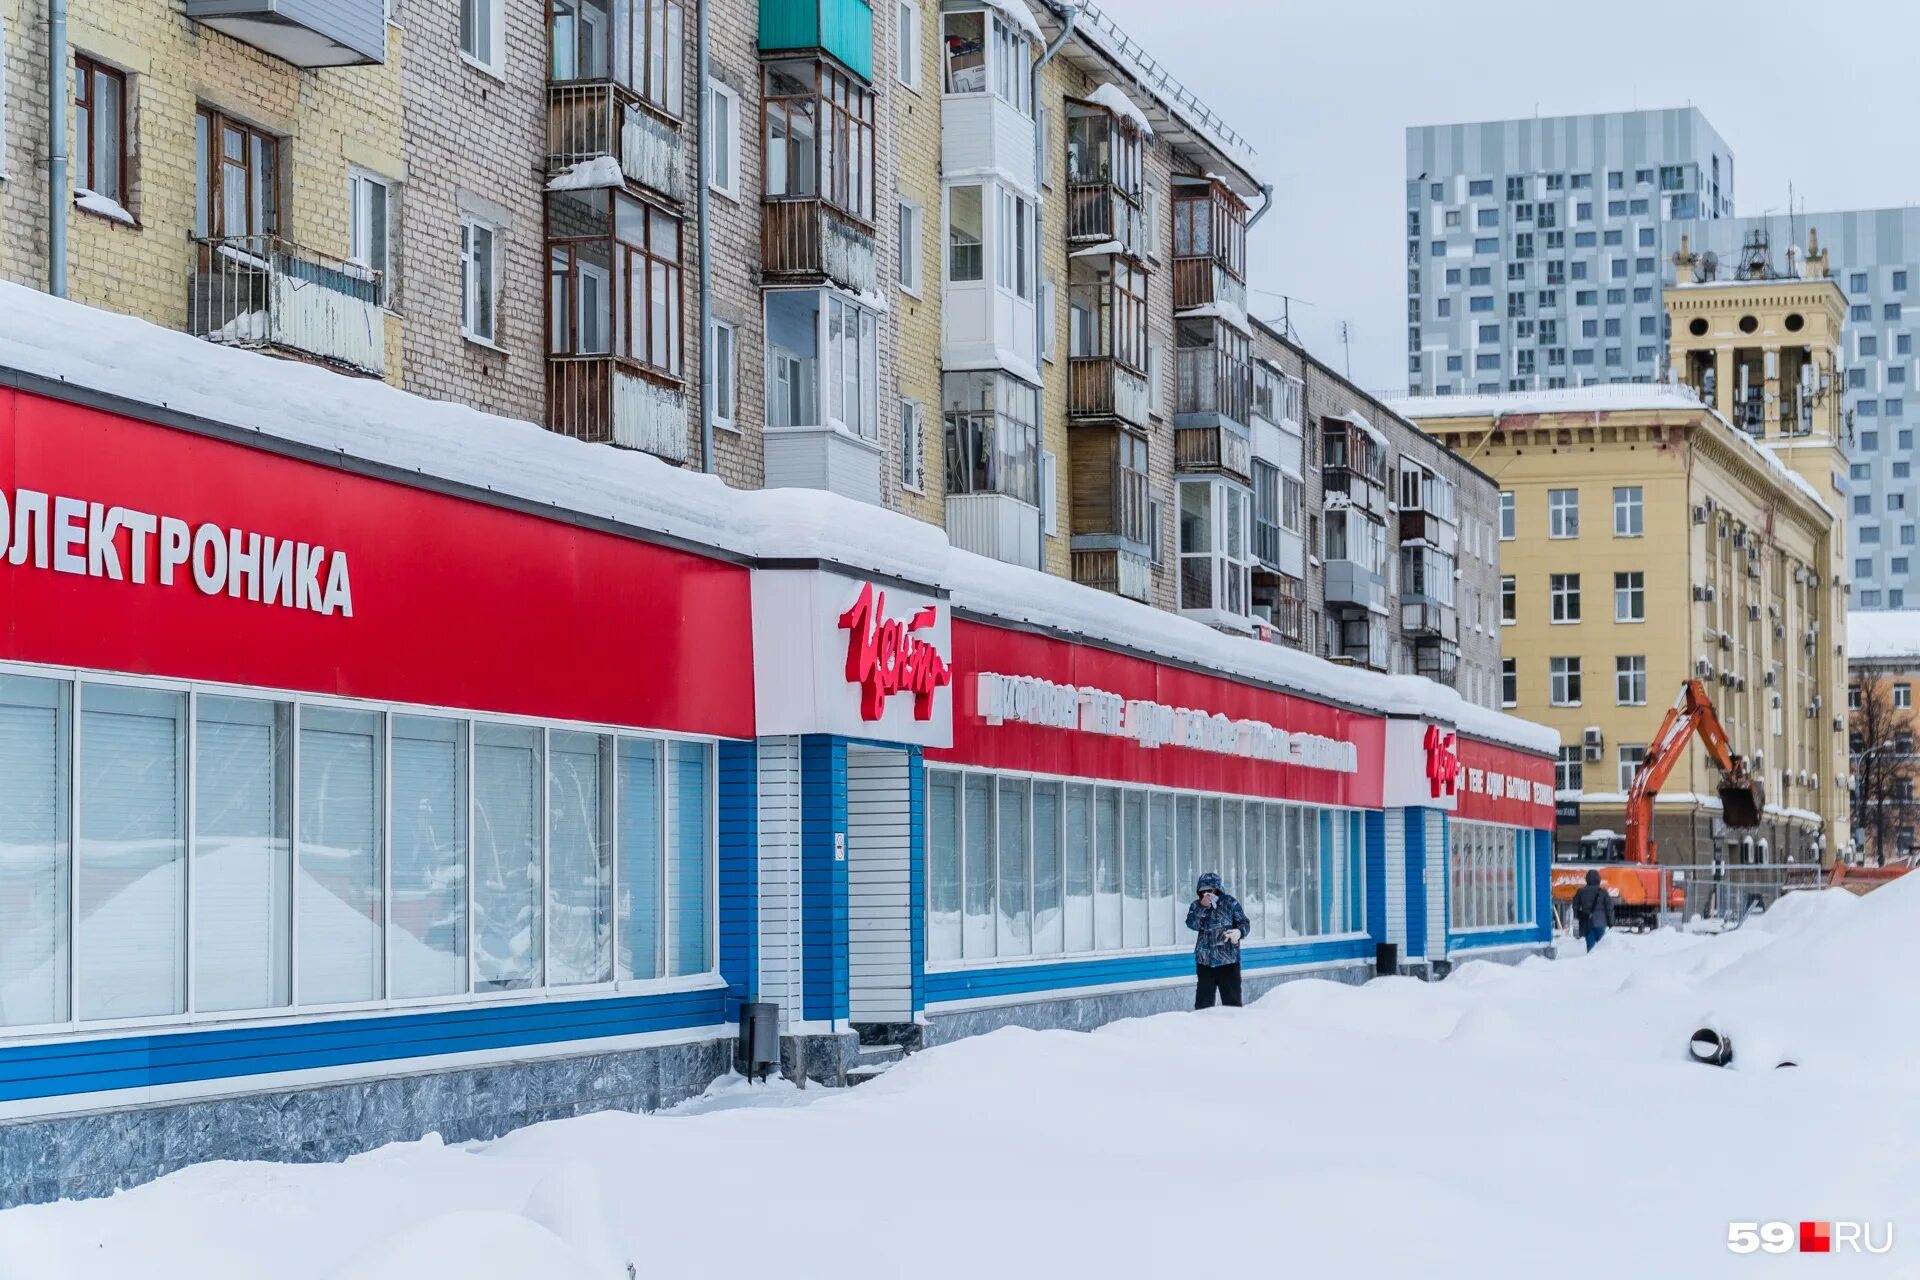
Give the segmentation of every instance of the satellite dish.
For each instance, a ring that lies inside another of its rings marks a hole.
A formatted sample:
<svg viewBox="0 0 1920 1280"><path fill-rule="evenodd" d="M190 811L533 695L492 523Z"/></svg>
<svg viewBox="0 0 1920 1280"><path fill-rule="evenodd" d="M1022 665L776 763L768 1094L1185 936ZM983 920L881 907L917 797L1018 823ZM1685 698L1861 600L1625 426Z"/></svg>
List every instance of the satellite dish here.
<svg viewBox="0 0 1920 1280"><path fill-rule="evenodd" d="M1697 268L1697 275L1700 280L1710 281L1716 278L1719 263L1716 252L1709 250L1700 255Z"/></svg>

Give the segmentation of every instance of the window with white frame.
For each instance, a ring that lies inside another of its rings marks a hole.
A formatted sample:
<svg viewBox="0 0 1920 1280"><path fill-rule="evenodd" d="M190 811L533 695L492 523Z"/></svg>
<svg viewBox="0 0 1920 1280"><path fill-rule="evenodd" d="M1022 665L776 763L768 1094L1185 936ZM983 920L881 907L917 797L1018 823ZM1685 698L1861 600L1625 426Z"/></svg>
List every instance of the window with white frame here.
<svg viewBox="0 0 1920 1280"><path fill-rule="evenodd" d="M1550 703L1556 706L1576 706L1581 704L1581 659L1577 657L1551 657L1550 662Z"/></svg>
<svg viewBox="0 0 1920 1280"><path fill-rule="evenodd" d="M1503 626L1517 624L1517 589L1515 575L1506 575L1501 578L1501 622Z"/></svg>
<svg viewBox="0 0 1920 1280"><path fill-rule="evenodd" d="M459 0L459 50L468 60L496 74L500 73L502 37L502 24L505 0Z"/></svg>
<svg viewBox="0 0 1920 1280"><path fill-rule="evenodd" d="M1621 744L1617 749L1618 790L1624 794L1630 789L1633 779L1645 757L1647 748L1644 744Z"/></svg>
<svg viewBox="0 0 1920 1280"><path fill-rule="evenodd" d="M1511 540L1515 539L1516 517L1515 494L1511 491L1500 491L1499 496L1499 536L1501 540Z"/></svg>
<svg viewBox="0 0 1920 1280"><path fill-rule="evenodd" d="M497 344L496 311L497 248L495 227L471 217L463 217L460 224L461 278L461 325L463 334L470 339L491 345Z"/></svg>
<svg viewBox="0 0 1920 1280"><path fill-rule="evenodd" d="M394 293L391 286L389 237L391 202L391 187L388 180L355 167L349 175L350 260L366 267L375 274L379 300L389 306Z"/></svg>
<svg viewBox="0 0 1920 1280"><path fill-rule="evenodd" d="M915 492L923 492L925 487L925 457L924 406L917 400L906 399L901 402L901 483L903 488Z"/></svg>
<svg viewBox="0 0 1920 1280"><path fill-rule="evenodd" d="M1581 603L1580 574L1551 574L1550 579L1550 611L1551 621L1556 624L1575 623L1581 621Z"/></svg>
<svg viewBox="0 0 1920 1280"><path fill-rule="evenodd" d="M1049 537L1058 535L1057 508L1057 485L1056 456L1053 451L1043 450L1040 455L1039 488L1043 532Z"/></svg>
<svg viewBox="0 0 1920 1280"><path fill-rule="evenodd" d="M997 9L952 10L942 15L945 56L943 90L949 94L991 93L1024 114L1030 114L1031 42L1006 13Z"/></svg>
<svg viewBox="0 0 1920 1280"><path fill-rule="evenodd" d="M1639 486L1614 487L1614 533L1616 537L1640 537L1643 533L1643 488Z"/></svg>
<svg viewBox="0 0 1920 1280"><path fill-rule="evenodd" d="M1192 949L1185 922L1197 876L1216 870L1247 912L1252 943L1359 933L1365 930L1364 835L1358 811L1242 800L1237 797L980 771L928 768L927 958L930 965L980 964L1036 956L1162 951L1172 954Z"/></svg>
<svg viewBox="0 0 1920 1280"><path fill-rule="evenodd" d="M1159 180L1149 177L1144 183L1142 201L1142 215L1144 231L1143 248L1147 256L1157 260L1161 255L1162 240L1161 223L1166 207L1164 193Z"/></svg>
<svg viewBox="0 0 1920 1280"><path fill-rule="evenodd" d="M1501 706L1508 708L1517 706L1517 658L1506 657L1501 660Z"/></svg>
<svg viewBox="0 0 1920 1280"><path fill-rule="evenodd" d="M1616 655L1616 702L1621 705L1644 705L1646 701L1647 681L1646 660L1644 655Z"/></svg>
<svg viewBox="0 0 1920 1280"><path fill-rule="evenodd" d="M714 426L724 429L737 429L738 337L736 326L729 322L714 320L712 336L712 366L714 409Z"/></svg>
<svg viewBox="0 0 1920 1280"><path fill-rule="evenodd" d="M767 421L769 428L829 426L872 441L878 434L877 320L875 313L841 294L823 290L771 290L766 293Z"/></svg>
<svg viewBox="0 0 1920 1280"><path fill-rule="evenodd" d="M1644 571L1629 571L1614 573L1615 607L1615 622L1636 623L1645 621L1645 598Z"/></svg>
<svg viewBox="0 0 1920 1280"><path fill-rule="evenodd" d="M1555 539L1566 539L1577 538L1579 531L1579 494L1577 489L1553 489L1548 492L1549 524L1549 536Z"/></svg>
<svg viewBox="0 0 1920 1280"><path fill-rule="evenodd" d="M1456 930L1508 928L1533 922L1538 909L1532 832L1520 828L1456 820L1449 822L1449 925Z"/></svg>
<svg viewBox="0 0 1920 1280"><path fill-rule="evenodd" d="M709 151L709 181L711 189L731 199L738 200L740 193L740 127L738 94L730 87L716 80L709 80L706 128Z"/></svg>
<svg viewBox="0 0 1920 1280"><path fill-rule="evenodd" d="M960 184L946 190L947 228L946 277L949 283L979 282L984 279L985 253L985 188L976 184Z"/></svg>
<svg viewBox="0 0 1920 1280"><path fill-rule="evenodd" d="M920 17L918 0L898 0L896 22L896 77L903 86L917 91L920 86L920 64L921 56Z"/></svg>
<svg viewBox="0 0 1920 1280"><path fill-rule="evenodd" d="M950 493L997 493L1040 507L1039 389L1002 371L950 371L943 376L943 409L947 488Z"/></svg>
<svg viewBox="0 0 1920 1280"><path fill-rule="evenodd" d="M1892 704L1895 709L1909 709L1912 705L1912 686L1907 683L1898 683L1892 686Z"/></svg>
<svg viewBox="0 0 1920 1280"><path fill-rule="evenodd" d="M905 292L919 297L923 292L922 273L922 246L924 231L924 212L920 203L901 197L898 202L898 285Z"/></svg>
<svg viewBox="0 0 1920 1280"><path fill-rule="evenodd" d="M455 1004L492 992L576 989L713 971L715 749L711 742L176 683L0 674L0 801L11 815L0 840L12 890L1 898L0 1030L40 1034L128 1018L234 1017L434 999Z"/></svg>
<svg viewBox="0 0 1920 1280"><path fill-rule="evenodd" d="M1180 609L1207 612L1239 618L1251 615L1251 494L1237 485L1217 480L1182 480L1179 486Z"/></svg>
<svg viewBox="0 0 1920 1280"><path fill-rule="evenodd" d="M997 183L993 188L998 198L998 218L994 233L996 270L996 282L1001 289L1012 293L1024 300L1031 300L1033 293L1033 261L1034 239L1032 202Z"/></svg>

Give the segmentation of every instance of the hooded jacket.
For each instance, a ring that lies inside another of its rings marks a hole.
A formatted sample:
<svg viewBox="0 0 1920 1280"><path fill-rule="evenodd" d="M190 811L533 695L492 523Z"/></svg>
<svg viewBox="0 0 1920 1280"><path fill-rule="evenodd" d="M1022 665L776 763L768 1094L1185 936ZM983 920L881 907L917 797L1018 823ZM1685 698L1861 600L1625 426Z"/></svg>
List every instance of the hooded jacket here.
<svg viewBox="0 0 1920 1280"><path fill-rule="evenodd" d="M1196 964L1213 967L1237 964L1240 960L1240 944L1223 936L1230 929L1238 929L1243 940L1250 929L1250 922L1239 901L1226 893L1218 873L1208 872L1200 876L1196 885L1196 898L1190 905L1186 920L1187 927L1196 932L1195 953ZM1217 896L1211 907L1205 906L1198 897L1198 891L1212 889Z"/></svg>
<svg viewBox="0 0 1920 1280"><path fill-rule="evenodd" d="M1602 883L1598 871L1589 869L1585 878L1585 883L1575 894L1572 901L1572 909L1577 925L1584 931L1596 927L1605 928L1613 924L1613 906L1611 894Z"/></svg>

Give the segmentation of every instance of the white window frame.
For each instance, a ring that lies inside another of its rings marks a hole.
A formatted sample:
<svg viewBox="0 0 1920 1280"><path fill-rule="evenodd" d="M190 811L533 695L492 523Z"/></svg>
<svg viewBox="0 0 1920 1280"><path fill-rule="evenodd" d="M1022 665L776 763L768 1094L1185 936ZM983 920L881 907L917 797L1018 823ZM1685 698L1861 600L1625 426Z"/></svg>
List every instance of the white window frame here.
<svg viewBox="0 0 1920 1280"><path fill-rule="evenodd" d="M1164 193L1158 179L1149 177L1144 181L1142 199L1142 216L1144 229L1144 251L1147 257L1156 261L1160 259L1162 251L1162 237L1160 224L1166 204Z"/></svg>
<svg viewBox="0 0 1920 1280"><path fill-rule="evenodd" d="M879 441L879 314L852 295L825 286L805 289L763 291L763 309L776 293L814 294L818 299L814 330L815 341L813 379L815 422L787 424L796 428L830 428L848 437L876 445ZM859 391L862 416L869 419L866 430L832 415L833 385L840 375L836 351L829 346L830 316L836 304L858 314L863 334L855 341L864 354L864 331L869 324L874 332L873 346L874 360L870 378L861 380ZM766 349L766 372L768 396L772 398L781 382L776 376L774 366L776 350L769 342ZM772 413L768 413L769 431L786 429L771 425Z"/></svg>
<svg viewBox="0 0 1920 1280"><path fill-rule="evenodd" d="M459 46L459 57L470 65L497 79L504 80L504 11L507 0L458 0L460 9L456 11L456 42L461 18L469 6L485 19L487 47L483 57L481 51L470 50L463 45Z"/></svg>
<svg viewBox="0 0 1920 1280"><path fill-rule="evenodd" d="M898 258L897 283L901 291L916 298L924 297L924 257L925 209L920 202L902 195L897 197Z"/></svg>
<svg viewBox="0 0 1920 1280"><path fill-rule="evenodd" d="M1504 541L1514 540L1516 536L1517 517L1516 494L1512 491L1501 491L1498 496L1499 508L1499 540Z"/></svg>
<svg viewBox="0 0 1920 1280"><path fill-rule="evenodd" d="M1582 621L1580 574L1552 574L1549 579L1550 589L1550 622L1555 625L1576 625Z"/></svg>
<svg viewBox="0 0 1920 1280"><path fill-rule="evenodd" d="M1580 693L1584 693L1581 659L1577 656L1549 658L1550 679L1549 687L1550 705L1558 707L1577 707L1583 705L1582 697L1569 697L1572 680L1582 680Z"/></svg>
<svg viewBox="0 0 1920 1280"><path fill-rule="evenodd" d="M1044 534L1049 537L1058 537L1057 504L1057 458L1053 451L1043 449L1040 454L1039 481Z"/></svg>
<svg viewBox="0 0 1920 1280"><path fill-rule="evenodd" d="M1900 683L1892 686L1892 706L1896 709L1909 709L1912 705L1912 688L1910 684Z"/></svg>
<svg viewBox="0 0 1920 1280"><path fill-rule="evenodd" d="M1502 665L1500 675L1500 707L1509 708L1517 706L1518 682L1517 661L1515 657L1508 656L1501 659ZM1508 696L1509 692L1508 681L1512 682L1511 690L1512 696Z"/></svg>
<svg viewBox="0 0 1920 1280"><path fill-rule="evenodd" d="M709 189L736 203L740 197L741 154L740 149L740 98L736 91L719 80L710 78L708 82L709 101L704 124L711 158L716 139L714 131L715 112L712 105L715 98L726 101L726 131L719 140L724 142L728 173L723 175L717 167L709 165Z"/></svg>
<svg viewBox="0 0 1920 1280"><path fill-rule="evenodd" d="M395 184L388 178L357 166L350 166L348 199L350 228L349 260L378 273L379 295L383 307L390 307L393 294L391 283L392 248L395 236L393 189ZM385 242L380 262L374 261L366 251L371 235L371 204L367 197L374 188L379 188L379 198L385 205Z"/></svg>
<svg viewBox="0 0 1920 1280"><path fill-rule="evenodd" d="M1619 791L1624 794L1629 790L1634 776L1645 757L1646 749L1645 744L1620 744L1617 748L1617 778Z"/></svg>
<svg viewBox="0 0 1920 1280"><path fill-rule="evenodd" d="M1640 486L1616 486L1613 491L1614 521L1614 536L1622 538L1638 538L1644 536L1644 488Z"/></svg>
<svg viewBox="0 0 1920 1280"><path fill-rule="evenodd" d="M1556 540L1573 539L1579 537L1579 490L1574 488L1548 490L1549 538ZM1570 494L1571 501L1561 501Z"/></svg>
<svg viewBox="0 0 1920 1280"><path fill-rule="evenodd" d="M1615 604L1614 622L1628 624L1637 624L1646 622L1645 599L1645 580L1643 571L1623 571L1615 577L1625 576L1631 579L1638 578L1637 584L1631 581L1623 587L1616 579L1614 592ZM1637 605L1637 612L1631 606Z"/></svg>
<svg viewBox="0 0 1920 1280"><path fill-rule="evenodd" d="M718 429L737 431L739 386L738 373L738 328L732 322L716 319L712 323L714 398L714 426Z"/></svg>
<svg viewBox="0 0 1920 1280"><path fill-rule="evenodd" d="M461 235L461 249L462 313L460 319L461 334L467 340L499 350L499 227L474 215L462 215L459 220ZM492 304L488 330L484 333L473 326L474 308L477 292L475 276L476 248L473 238L477 230L487 234L487 266Z"/></svg>
<svg viewBox="0 0 1920 1280"><path fill-rule="evenodd" d="M904 490L916 493L925 493L925 411L923 402L915 399L902 399L901 404L901 485Z"/></svg>
<svg viewBox="0 0 1920 1280"><path fill-rule="evenodd" d="M1645 655L1616 655L1616 706L1646 706L1647 666ZM1631 696L1637 685L1638 698Z"/></svg>
<svg viewBox="0 0 1920 1280"><path fill-rule="evenodd" d="M1055 363L1057 355L1057 341L1055 317L1058 294L1056 282L1050 278L1042 279L1040 288L1039 311L1037 319L1042 340L1042 360L1048 363Z"/></svg>
<svg viewBox="0 0 1920 1280"><path fill-rule="evenodd" d="M895 45L896 61L896 78L900 84L916 93L920 92L922 51L920 23L920 7L916 0L899 0L896 18L897 26Z"/></svg>
<svg viewBox="0 0 1920 1280"><path fill-rule="evenodd" d="M1147 354L1147 377L1149 385L1149 415L1153 417L1165 417L1165 398L1163 388L1165 377L1165 346L1160 340L1149 337Z"/></svg>

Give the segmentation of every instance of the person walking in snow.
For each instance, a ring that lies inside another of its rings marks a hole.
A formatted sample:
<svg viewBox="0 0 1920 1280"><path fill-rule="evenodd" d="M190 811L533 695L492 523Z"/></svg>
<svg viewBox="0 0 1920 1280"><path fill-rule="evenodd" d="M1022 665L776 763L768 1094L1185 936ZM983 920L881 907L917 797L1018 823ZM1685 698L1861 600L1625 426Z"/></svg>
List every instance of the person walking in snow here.
<svg viewBox="0 0 1920 1280"><path fill-rule="evenodd" d="M1584 938L1589 952L1596 946L1613 922L1612 899L1597 870L1589 869L1586 873L1584 885L1575 893L1572 903L1576 931Z"/></svg>
<svg viewBox="0 0 1920 1280"><path fill-rule="evenodd" d="M1195 950L1197 978L1195 1009L1213 1008L1217 994L1224 1007L1241 1007L1240 944L1251 925L1239 901L1225 893L1220 875L1207 871L1197 880L1197 895L1187 914L1186 926L1196 932Z"/></svg>

